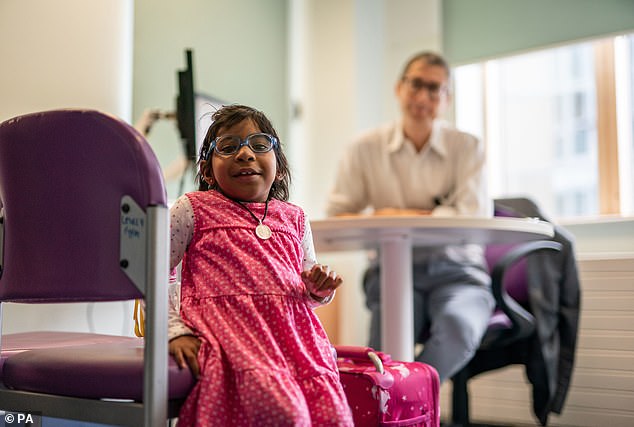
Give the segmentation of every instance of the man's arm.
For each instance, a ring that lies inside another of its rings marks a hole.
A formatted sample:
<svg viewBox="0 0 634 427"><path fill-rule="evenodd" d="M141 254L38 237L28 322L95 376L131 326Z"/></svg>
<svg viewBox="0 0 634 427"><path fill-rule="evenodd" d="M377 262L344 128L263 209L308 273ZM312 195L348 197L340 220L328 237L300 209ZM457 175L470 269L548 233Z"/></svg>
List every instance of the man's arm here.
<svg viewBox="0 0 634 427"><path fill-rule="evenodd" d="M460 145L460 150L452 153L455 157L455 186L451 194L439 200L438 206L432 211L432 215L442 216L461 215L481 216L488 217L492 216L493 210L493 204L488 194L485 164L486 162L484 146L480 140L469 134L463 134L464 139Z"/></svg>

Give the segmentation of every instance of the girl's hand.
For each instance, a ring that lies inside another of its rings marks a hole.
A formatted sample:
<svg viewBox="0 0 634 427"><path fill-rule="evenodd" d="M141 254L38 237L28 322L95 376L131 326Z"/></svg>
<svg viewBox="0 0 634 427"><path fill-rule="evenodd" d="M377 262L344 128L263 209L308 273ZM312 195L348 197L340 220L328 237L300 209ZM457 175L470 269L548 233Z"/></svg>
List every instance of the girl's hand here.
<svg viewBox="0 0 634 427"><path fill-rule="evenodd" d="M310 269L312 270L302 272L301 277L308 291L315 300L322 300L329 296L342 284L343 280L335 271L330 269L327 265L316 264Z"/></svg>
<svg viewBox="0 0 634 427"><path fill-rule="evenodd" d="M197 337L190 335L183 335L169 340L168 347L169 353L173 356L179 367L182 369L189 367L189 368L196 379L200 374L200 368L197 359L198 352L200 348L201 342Z"/></svg>

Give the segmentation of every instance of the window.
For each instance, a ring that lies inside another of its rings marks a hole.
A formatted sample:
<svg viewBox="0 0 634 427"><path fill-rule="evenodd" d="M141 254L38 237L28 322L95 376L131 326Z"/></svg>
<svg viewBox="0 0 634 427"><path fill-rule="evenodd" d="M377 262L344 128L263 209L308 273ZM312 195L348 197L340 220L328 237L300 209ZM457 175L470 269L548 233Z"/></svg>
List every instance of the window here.
<svg viewBox="0 0 634 427"><path fill-rule="evenodd" d="M620 186L621 205L624 212L630 213L634 212L634 112L633 104L634 96L634 34L626 36L618 37L615 41L615 59L616 94L618 126Z"/></svg>
<svg viewBox="0 0 634 427"><path fill-rule="evenodd" d="M455 117L457 126L483 138L487 143L490 189L493 197L530 196L555 217L592 216L603 214L634 214L634 144L632 140L634 121L632 102L634 95L634 68L631 61L634 56L634 35L578 43L455 68Z"/></svg>

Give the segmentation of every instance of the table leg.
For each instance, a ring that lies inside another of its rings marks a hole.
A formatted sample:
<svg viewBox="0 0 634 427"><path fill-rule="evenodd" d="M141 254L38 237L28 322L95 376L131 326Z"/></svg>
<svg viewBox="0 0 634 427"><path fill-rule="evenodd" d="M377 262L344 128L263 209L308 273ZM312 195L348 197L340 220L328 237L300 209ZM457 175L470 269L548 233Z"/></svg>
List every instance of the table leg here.
<svg viewBox="0 0 634 427"><path fill-rule="evenodd" d="M391 354L393 360L410 361L414 360L413 323L413 287L412 264L412 241L410 236L404 234L385 238L381 243L381 294L382 314L381 319L382 351Z"/></svg>

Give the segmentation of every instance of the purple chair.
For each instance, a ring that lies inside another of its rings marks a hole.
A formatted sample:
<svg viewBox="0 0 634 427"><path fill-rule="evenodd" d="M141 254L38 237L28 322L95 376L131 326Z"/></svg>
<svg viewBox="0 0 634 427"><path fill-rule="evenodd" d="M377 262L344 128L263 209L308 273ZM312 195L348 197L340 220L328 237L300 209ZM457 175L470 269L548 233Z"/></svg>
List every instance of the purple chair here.
<svg viewBox="0 0 634 427"><path fill-rule="evenodd" d="M158 426L167 424L168 399L175 402L185 397L194 382L188 370L179 370L167 354L167 296L169 243L166 193L159 164L147 141L129 125L113 116L90 110L57 110L24 115L0 123L0 302L32 304L44 303L117 301L144 298L147 310L145 339L84 333L34 332L2 336L0 364L0 410L40 413L50 417L132 426Z"/></svg>
<svg viewBox="0 0 634 427"><path fill-rule="evenodd" d="M550 240L543 240L517 244L494 244L486 246L485 255L492 281L492 289L496 302L496 308L491 318L486 332L476 353L471 361L451 378L452 384L452 408L451 427L468 427L477 425L471 423L469 413L468 381L479 374L513 364L524 364L524 359L516 354L522 352L537 335L537 327L535 315L531 307L527 259L541 252L546 256L551 256L560 252L563 244ZM508 209L496 201L495 215L509 217L524 216L516 211Z"/></svg>

